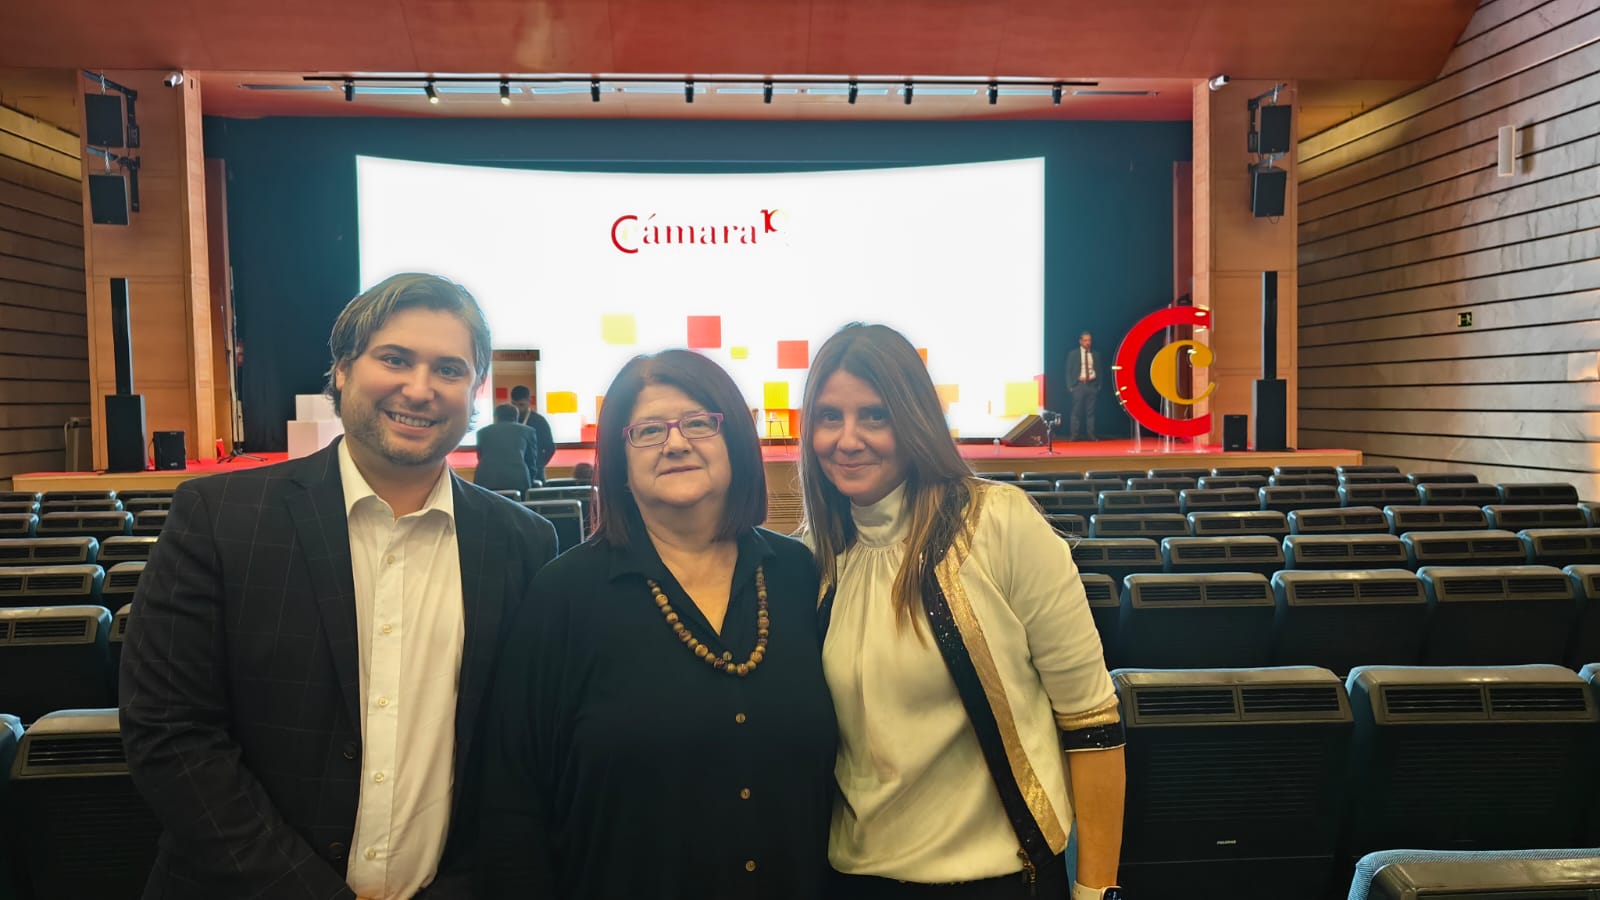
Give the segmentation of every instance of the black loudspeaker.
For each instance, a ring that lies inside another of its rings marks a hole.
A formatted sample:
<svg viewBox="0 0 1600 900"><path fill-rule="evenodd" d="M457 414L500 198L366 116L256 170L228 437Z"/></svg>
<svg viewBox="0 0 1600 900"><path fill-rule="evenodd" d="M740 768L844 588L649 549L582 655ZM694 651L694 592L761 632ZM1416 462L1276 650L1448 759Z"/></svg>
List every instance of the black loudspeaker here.
<svg viewBox="0 0 1600 900"><path fill-rule="evenodd" d="M1223 415L1223 450L1228 451L1244 451L1248 449L1248 416L1237 414Z"/></svg>
<svg viewBox="0 0 1600 900"><path fill-rule="evenodd" d="M125 395L134 393L131 342L130 295L128 279L124 278L111 278L110 282L111 302L111 322L113 341L113 359L117 394Z"/></svg>
<svg viewBox="0 0 1600 900"><path fill-rule="evenodd" d="M1254 217L1278 217L1284 214L1287 174L1287 170L1252 163L1249 167L1251 187L1250 205Z"/></svg>
<svg viewBox="0 0 1600 900"><path fill-rule="evenodd" d="M160 431L152 434L154 466L158 470L186 470L186 454L185 431Z"/></svg>
<svg viewBox="0 0 1600 900"><path fill-rule="evenodd" d="M1291 132L1291 107L1287 105L1259 107L1260 122L1257 145L1252 151L1261 154L1275 154L1286 153L1290 150Z"/></svg>
<svg viewBox="0 0 1600 900"><path fill-rule="evenodd" d="M1002 438L1002 443L1007 446L1044 446L1046 429L1039 415L1027 415Z"/></svg>
<svg viewBox="0 0 1600 900"><path fill-rule="evenodd" d="M110 174L90 174L89 179L92 223L96 224L129 225L130 217L129 197L126 175L118 173Z"/></svg>
<svg viewBox="0 0 1600 900"><path fill-rule="evenodd" d="M106 148L121 148L125 146L124 119L121 94L112 93L108 94L85 94L86 143L92 146Z"/></svg>
<svg viewBox="0 0 1600 900"><path fill-rule="evenodd" d="M146 427L144 397L136 394L105 395L107 458L106 472L131 472L144 471L147 465L146 448Z"/></svg>
<svg viewBox="0 0 1600 900"><path fill-rule="evenodd" d="M1261 379L1254 382L1253 417L1255 424L1255 451L1282 451L1287 449L1286 432L1286 416L1287 382L1281 379Z"/></svg>
<svg viewBox="0 0 1600 900"><path fill-rule="evenodd" d="M1262 276L1262 355L1261 378L1270 380L1276 378L1277 346L1277 319L1278 271L1263 271Z"/></svg>

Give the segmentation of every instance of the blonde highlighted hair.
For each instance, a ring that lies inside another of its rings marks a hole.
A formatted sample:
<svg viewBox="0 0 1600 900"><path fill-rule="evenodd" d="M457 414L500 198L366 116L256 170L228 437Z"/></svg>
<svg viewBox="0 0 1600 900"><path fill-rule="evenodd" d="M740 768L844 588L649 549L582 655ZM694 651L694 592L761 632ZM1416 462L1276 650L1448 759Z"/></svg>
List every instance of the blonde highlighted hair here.
<svg viewBox="0 0 1600 900"><path fill-rule="evenodd" d="M804 508L803 533L808 536L819 564L823 594L837 584L838 559L857 542L857 534L848 499L826 478L813 445L817 398L834 373L844 371L868 384L882 398L906 474L905 502L911 519L906 552L891 592L898 623L911 626L922 619L922 596L937 587L935 568L957 538L971 535L978 483L950 435L935 388L920 355L903 335L884 325L852 323L831 336L814 355L803 398L800 475Z"/></svg>

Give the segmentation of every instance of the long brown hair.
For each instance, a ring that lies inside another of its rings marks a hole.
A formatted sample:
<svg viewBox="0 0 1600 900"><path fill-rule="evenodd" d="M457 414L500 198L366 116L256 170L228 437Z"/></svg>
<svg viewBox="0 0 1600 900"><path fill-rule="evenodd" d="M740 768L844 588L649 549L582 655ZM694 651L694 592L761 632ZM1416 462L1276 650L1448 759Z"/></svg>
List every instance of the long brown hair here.
<svg viewBox="0 0 1600 900"><path fill-rule="evenodd" d="M851 323L833 335L815 354L803 397L800 474L804 507L803 531L811 537L821 572L823 592L836 585L838 558L856 542L857 534L848 499L825 476L813 445L816 400L831 375L842 370L866 382L883 400L906 473L906 502L911 516L907 550L891 591L897 619L902 625L921 621L923 592L936 588L935 569L947 550L963 532L970 534L975 480L952 439L934 385L919 354L905 337L887 326Z"/></svg>

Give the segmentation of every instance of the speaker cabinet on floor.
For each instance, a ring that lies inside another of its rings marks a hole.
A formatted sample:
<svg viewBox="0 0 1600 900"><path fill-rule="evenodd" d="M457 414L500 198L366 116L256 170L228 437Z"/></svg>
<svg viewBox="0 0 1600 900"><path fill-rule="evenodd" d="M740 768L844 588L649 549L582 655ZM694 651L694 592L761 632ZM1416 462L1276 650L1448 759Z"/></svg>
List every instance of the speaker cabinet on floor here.
<svg viewBox="0 0 1600 900"><path fill-rule="evenodd" d="M1007 446L1026 446L1031 447L1044 445L1046 429L1039 415L1027 415L1002 438L1002 443Z"/></svg>
<svg viewBox="0 0 1600 900"><path fill-rule="evenodd" d="M1255 424L1255 451L1281 451L1287 449L1286 420L1287 382L1282 379L1261 379L1254 382L1253 417Z"/></svg>
<svg viewBox="0 0 1600 900"><path fill-rule="evenodd" d="M1223 416L1223 450L1228 451L1244 451L1248 449L1248 416L1244 415L1234 414Z"/></svg>
<svg viewBox="0 0 1600 900"><path fill-rule="evenodd" d="M160 431L153 434L153 452L155 468L159 470L186 470L186 456L185 431Z"/></svg>
<svg viewBox="0 0 1600 900"><path fill-rule="evenodd" d="M107 472L133 472L146 470L146 425L144 397L137 394L105 395L107 458Z"/></svg>

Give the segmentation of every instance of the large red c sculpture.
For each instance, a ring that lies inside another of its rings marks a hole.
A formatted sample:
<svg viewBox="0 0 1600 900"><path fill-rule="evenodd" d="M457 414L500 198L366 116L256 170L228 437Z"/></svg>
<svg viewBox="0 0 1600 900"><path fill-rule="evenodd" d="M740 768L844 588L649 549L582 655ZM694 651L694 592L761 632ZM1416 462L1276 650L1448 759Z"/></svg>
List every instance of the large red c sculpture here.
<svg viewBox="0 0 1600 900"><path fill-rule="evenodd" d="M1115 359L1114 382L1118 396L1136 421L1156 433L1172 437L1191 438L1210 433L1211 427L1211 413L1191 419L1181 420L1162 415L1149 405L1138 390L1134 371L1140 350L1151 338L1164 329L1177 326L1210 327L1209 310L1185 306L1164 308L1147 316L1134 325L1120 344Z"/></svg>

